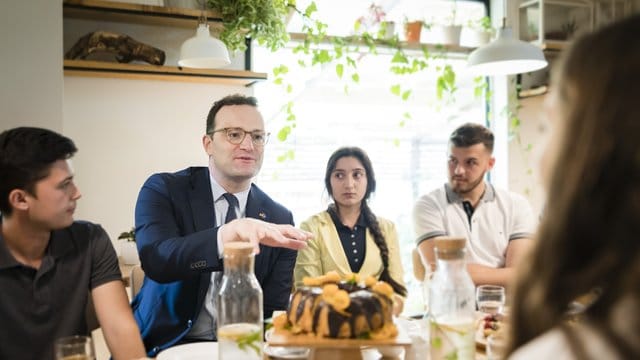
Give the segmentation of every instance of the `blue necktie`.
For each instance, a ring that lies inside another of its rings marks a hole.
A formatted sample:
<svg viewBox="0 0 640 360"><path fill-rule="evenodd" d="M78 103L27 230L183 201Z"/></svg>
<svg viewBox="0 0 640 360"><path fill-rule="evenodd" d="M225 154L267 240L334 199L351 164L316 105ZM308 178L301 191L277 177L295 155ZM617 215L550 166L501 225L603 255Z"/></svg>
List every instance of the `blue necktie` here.
<svg viewBox="0 0 640 360"><path fill-rule="evenodd" d="M239 209L239 204L238 200L234 195L229 193L226 193L222 195L224 197L228 204L228 208L225 219L225 224L237 218L236 209Z"/></svg>

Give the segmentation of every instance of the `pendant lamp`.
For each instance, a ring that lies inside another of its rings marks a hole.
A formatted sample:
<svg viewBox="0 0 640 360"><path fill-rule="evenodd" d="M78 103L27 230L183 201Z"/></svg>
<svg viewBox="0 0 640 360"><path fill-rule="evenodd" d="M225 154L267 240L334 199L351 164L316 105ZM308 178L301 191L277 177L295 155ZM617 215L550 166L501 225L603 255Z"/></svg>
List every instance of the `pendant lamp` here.
<svg viewBox="0 0 640 360"><path fill-rule="evenodd" d="M474 75L479 76L509 75L534 71L546 67L548 64L541 49L534 45L514 38L512 29L506 26L506 19L503 19L503 26L499 31L496 40L475 50L469 55L467 65L467 70Z"/></svg>
<svg viewBox="0 0 640 360"><path fill-rule="evenodd" d="M218 68L226 66L230 64L230 59L228 50L223 42L211 36L204 9L202 9L197 30L195 36L187 40L182 44L178 64L181 67L206 69L207 68Z"/></svg>

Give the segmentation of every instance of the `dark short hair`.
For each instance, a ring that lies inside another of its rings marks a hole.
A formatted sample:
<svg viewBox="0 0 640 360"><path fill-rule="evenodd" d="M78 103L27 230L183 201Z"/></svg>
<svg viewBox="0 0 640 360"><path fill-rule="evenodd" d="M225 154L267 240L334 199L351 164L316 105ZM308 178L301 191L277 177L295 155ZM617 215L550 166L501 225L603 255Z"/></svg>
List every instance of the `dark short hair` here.
<svg viewBox="0 0 640 360"><path fill-rule="evenodd" d="M335 169L337 164L337 161L345 157L355 157L364 167L367 178L367 188L363 200L364 203L369 198L370 194L374 192L376 187L376 182L374 173L372 163L365 151L358 147L342 147L335 151L328 160L325 175L325 186L329 195L333 197L331 185L331 175Z"/></svg>
<svg viewBox="0 0 640 360"><path fill-rule="evenodd" d="M22 189L34 195L35 186L36 182L48 176L52 164L58 160L65 160L73 156L77 149L72 140L55 132L46 129L30 127L19 127L5 131L0 134L0 211L5 215L10 215L12 211L9 201L9 193L15 189Z"/></svg>
<svg viewBox="0 0 640 360"><path fill-rule="evenodd" d="M215 118L220 109L225 106L236 105L249 105L255 107L259 106L256 98L252 96L247 96L240 94L233 94L224 97L214 103L208 114L206 124L206 133L208 134L214 130L215 124Z"/></svg>
<svg viewBox="0 0 640 360"><path fill-rule="evenodd" d="M466 123L454 130L449 139L450 143L457 147L469 147L481 143L485 146L489 153L493 153L494 141L494 135L488 128L482 125L474 123Z"/></svg>

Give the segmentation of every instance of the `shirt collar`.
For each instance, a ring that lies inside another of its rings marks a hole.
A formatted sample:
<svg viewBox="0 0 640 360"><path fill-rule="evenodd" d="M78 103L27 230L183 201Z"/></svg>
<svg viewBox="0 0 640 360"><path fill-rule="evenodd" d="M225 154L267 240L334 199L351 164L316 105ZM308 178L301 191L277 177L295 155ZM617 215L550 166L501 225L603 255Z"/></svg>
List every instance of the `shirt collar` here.
<svg viewBox="0 0 640 360"><path fill-rule="evenodd" d="M20 266L20 263L17 262L13 256L9 251L4 239L0 232L0 269L11 268L11 267Z"/></svg>
<svg viewBox="0 0 640 360"><path fill-rule="evenodd" d="M347 227L347 226L343 224L338 215L336 211L332 211L330 210L333 205L334 204L330 205L327 211L330 215L334 224L338 225L339 226ZM357 226L359 226L363 228L366 227L366 222L364 218L364 216L361 212L355 224Z"/></svg>
<svg viewBox="0 0 640 360"><path fill-rule="evenodd" d="M66 229L62 229L64 230L52 231L51 234L48 246L47 246L43 260L43 265L47 262L46 258L51 257L57 259L63 256L74 247L73 241L71 236L66 236L63 232L68 230ZM19 266L25 266L17 261L13 255L12 255L7 246L4 238L0 231L0 269L4 269ZM2 217L0 217L0 227L2 223Z"/></svg>
<svg viewBox="0 0 640 360"><path fill-rule="evenodd" d="M227 191L216 181L210 172L210 180L213 198L215 202L219 201ZM249 193L251 187L249 186L248 188L242 191L237 193L232 193L238 199L240 211L242 212L243 216L245 211Z"/></svg>
<svg viewBox="0 0 640 360"><path fill-rule="evenodd" d="M485 182L485 190L480 199L480 202L484 202L493 201L495 198L495 190L492 184ZM457 193L453 191L448 182L445 186L445 191L448 204L449 203L461 203L462 199Z"/></svg>

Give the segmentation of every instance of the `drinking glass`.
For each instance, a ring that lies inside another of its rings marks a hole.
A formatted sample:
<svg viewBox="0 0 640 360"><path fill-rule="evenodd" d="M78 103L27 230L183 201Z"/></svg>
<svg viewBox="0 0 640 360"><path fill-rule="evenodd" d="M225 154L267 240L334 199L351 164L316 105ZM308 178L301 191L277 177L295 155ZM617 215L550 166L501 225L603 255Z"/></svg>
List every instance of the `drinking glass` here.
<svg viewBox="0 0 640 360"><path fill-rule="evenodd" d="M95 352L92 340L89 336L70 336L68 337L64 337L56 340L54 344L55 356L56 360L95 360Z"/></svg>
<svg viewBox="0 0 640 360"><path fill-rule="evenodd" d="M506 339L502 335L498 334L491 334L487 339L487 348L486 346L487 358L489 360L501 360L504 358L506 347Z"/></svg>
<svg viewBox="0 0 640 360"><path fill-rule="evenodd" d="M494 315L502 312L502 309L505 303L505 291L504 287L500 286L488 285L482 285L476 288L476 298L478 309L482 312L488 314Z"/></svg>

